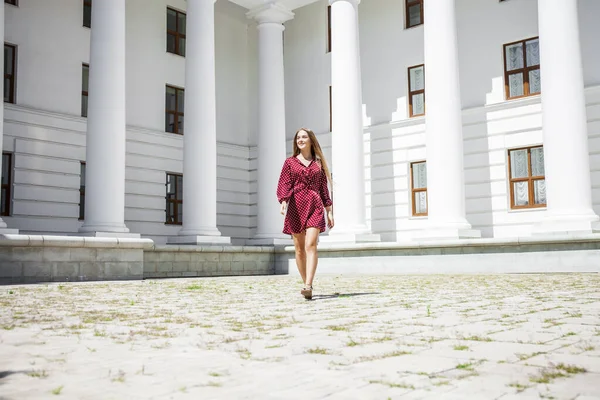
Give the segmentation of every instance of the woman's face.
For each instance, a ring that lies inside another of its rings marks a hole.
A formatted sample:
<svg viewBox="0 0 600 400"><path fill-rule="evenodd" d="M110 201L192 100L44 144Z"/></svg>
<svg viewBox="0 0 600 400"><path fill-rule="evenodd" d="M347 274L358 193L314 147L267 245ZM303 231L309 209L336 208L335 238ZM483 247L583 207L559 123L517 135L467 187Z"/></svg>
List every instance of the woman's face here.
<svg viewBox="0 0 600 400"><path fill-rule="evenodd" d="M310 149L311 143L311 141L307 132L303 130L302 130L298 132L296 139L296 143L298 147L301 151L304 149Z"/></svg>

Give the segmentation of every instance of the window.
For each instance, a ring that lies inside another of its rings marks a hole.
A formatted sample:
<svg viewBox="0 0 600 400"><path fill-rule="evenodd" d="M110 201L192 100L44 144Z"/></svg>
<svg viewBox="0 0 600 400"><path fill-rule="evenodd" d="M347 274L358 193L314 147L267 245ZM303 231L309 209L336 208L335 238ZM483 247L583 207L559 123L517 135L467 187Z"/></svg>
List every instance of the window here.
<svg viewBox="0 0 600 400"><path fill-rule="evenodd" d="M414 162L410 164L411 184L412 210L412 216L426 216L428 213L427 206L427 180L426 161L421 161L419 162Z"/></svg>
<svg viewBox="0 0 600 400"><path fill-rule="evenodd" d="M420 116L425 114L425 85L424 64L408 68L409 82L409 116L411 117Z"/></svg>
<svg viewBox="0 0 600 400"><path fill-rule="evenodd" d="M3 1L7 4L10 4L16 6L18 6L18 0L5 0Z"/></svg>
<svg viewBox="0 0 600 400"><path fill-rule="evenodd" d="M185 56L186 30L186 14L167 7L167 52L183 56Z"/></svg>
<svg viewBox="0 0 600 400"><path fill-rule="evenodd" d="M4 102L11 103L15 103L15 86L16 64L16 47L12 45L5 44L4 47Z"/></svg>
<svg viewBox="0 0 600 400"><path fill-rule="evenodd" d="M406 0L406 8L405 12L406 18L406 28L410 28L416 26L424 24L423 9L423 0Z"/></svg>
<svg viewBox="0 0 600 400"><path fill-rule="evenodd" d="M508 155L508 159L510 183L511 209L544 207L546 204L546 192L543 147L533 147L509 150Z"/></svg>
<svg viewBox="0 0 600 400"><path fill-rule="evenodd" d="M88 105L88 98L89 76L89 64L82 64L82 80L81 103L81 117L87 117Z"/></svg>
<svg viewBox="0 0 600 400"><path fill-rule="evenodd" d="M541 89L540 74L540 65L539 38L535 38L529 39L504 45L504 52L505 64L504 68L505 74L505 88L506 98L510 99L533 95L540 93Z"/></svg>
<svg viewBox="0 0 600 400"><path fill-rule="evenodd" d="M11 203L12 181L12 153L2 152L2 165L1 188L1 197L0 216L11 216Z"/></svg>
<svg viewBox="0 0 600 400"><path fill-rule="evenodd" d="M166 85L166 109L165 122L166 124L165 131L178 134L183 134L184 124L184 89L174 87Z"/></svg>
<svg viewBox="0 0 600 400"><path fill-rule="evenodd" d="M183 196L183 177L181 174L167 173L166 178L166 224L171 224L180 225L182 224Z"/></svg>
<svg viewBox="0 0 600 400"><path fill-rule="evenodd" d="M83 26L86 27L91 28L91 22L92 4L92 0L83 0Z"/></svg>
<svg viewBox="0 0 600 400"><path fill-rule="evenodd" d="M332 46L331 25L331 6L328 6L327 9L327 46L326 51L327 53L331 52Z"/></svg>
<svg viewBox="0 0 600 400"><path fill-rule="evenodd" d="M81 163L80 161L80 188L79 193L80 191L79 210L79 220L84 220L85 216L85 190L86 168L86 163L82 161Z"/></svg>
<svg viewBox="0 0 600 400"><path fill-rule="evenodd" d="M332 132L332 87L330 84L329 89L329 131Z"/></svg>

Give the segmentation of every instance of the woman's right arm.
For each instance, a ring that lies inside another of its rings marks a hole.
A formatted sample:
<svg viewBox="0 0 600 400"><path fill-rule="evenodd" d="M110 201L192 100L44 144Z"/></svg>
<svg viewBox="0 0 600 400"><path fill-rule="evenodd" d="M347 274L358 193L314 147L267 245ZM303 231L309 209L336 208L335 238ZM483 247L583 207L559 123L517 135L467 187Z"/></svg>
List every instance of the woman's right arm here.
<svg viewBox="0 0 600 400"><path fill-rule="evenodd" d="M288 202L292 194L293 186L291 167L287 158L283 166L281 171L277 189L277 196L279 203Z"/></svg>

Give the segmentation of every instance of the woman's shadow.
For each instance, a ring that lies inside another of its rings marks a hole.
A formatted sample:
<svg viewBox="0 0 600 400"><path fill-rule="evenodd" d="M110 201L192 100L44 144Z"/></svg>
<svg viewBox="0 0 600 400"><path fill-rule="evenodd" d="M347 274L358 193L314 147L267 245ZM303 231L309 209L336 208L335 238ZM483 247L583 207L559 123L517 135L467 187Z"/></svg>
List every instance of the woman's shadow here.
<svg viewBox="0 0 600 400"><path fill-rule="evenodd" d="M346 298L358 296L373 295L381 294L379 292L375 292L355 293L343 293L335 292L335 293L327 295L313 295L312 299L310 300L323 300L341 298Z"/></svg>

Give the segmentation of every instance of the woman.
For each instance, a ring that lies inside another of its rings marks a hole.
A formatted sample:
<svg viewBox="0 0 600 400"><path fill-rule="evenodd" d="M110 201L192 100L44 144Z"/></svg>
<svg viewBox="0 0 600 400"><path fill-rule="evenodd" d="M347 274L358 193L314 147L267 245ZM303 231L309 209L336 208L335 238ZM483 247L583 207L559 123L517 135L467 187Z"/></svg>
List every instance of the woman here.
<svg viewBox="0 0 600 400"><path fill-rule="evenodd" d="M278 199L281 204L281 214L286 215L284 225L283 233L293 235L296 263L305 286L300 293L307 299L312 299L313 283L317 265L317 244L318 234L325 231L324 207L327 211L327 224L330 229L334 226L332 207L332 201L329 194L328 181L331 182L331 177L321 148L313 132L307 128L302 128L296 132L293 142L293 156L286 159L283 165L278 185L277 194Z"/></svg>

